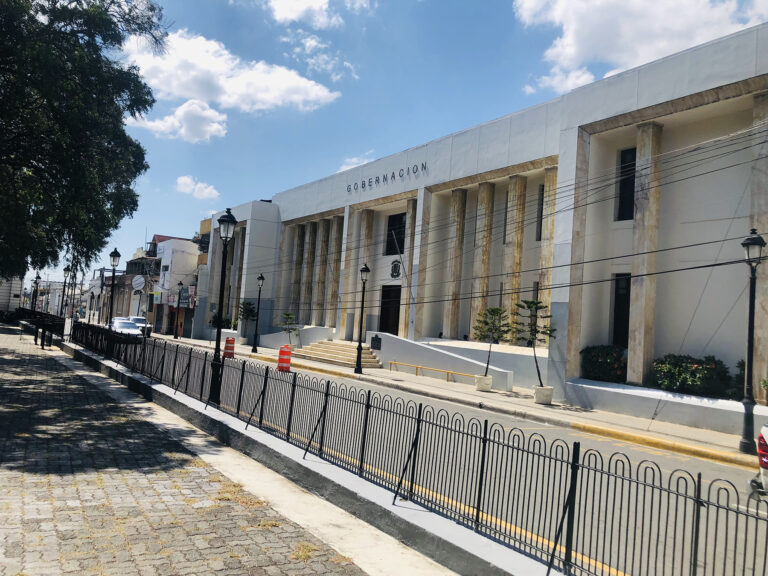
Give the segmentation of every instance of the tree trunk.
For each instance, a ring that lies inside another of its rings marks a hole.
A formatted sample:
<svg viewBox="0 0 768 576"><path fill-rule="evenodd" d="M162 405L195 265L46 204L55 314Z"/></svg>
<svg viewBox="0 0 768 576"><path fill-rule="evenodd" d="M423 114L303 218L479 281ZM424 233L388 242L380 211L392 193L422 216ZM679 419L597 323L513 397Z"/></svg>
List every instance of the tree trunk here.
<svg viewBox="0 0 768 576"><path fill-rule="evenodd" d="M540 371L537 358L536 351L535 341L534 339L533 348L533 353L536 369L540 387L543 387L543 385Z"/></svg>
<svg viewBox="0 0 768 576"><path fill-rule="evenodd" d="M489 339L489 349L487 359L484 376L488 376L489 362L490 362L491 350L493 341Z"/></svg>

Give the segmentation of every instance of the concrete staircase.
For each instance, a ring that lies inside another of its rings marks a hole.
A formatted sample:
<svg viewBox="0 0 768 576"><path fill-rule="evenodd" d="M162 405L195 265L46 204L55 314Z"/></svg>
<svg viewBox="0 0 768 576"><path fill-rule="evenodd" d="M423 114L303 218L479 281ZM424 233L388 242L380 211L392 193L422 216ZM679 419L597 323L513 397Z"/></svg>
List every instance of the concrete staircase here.
<svg viewBox="0 0 768 576"><path fill-rule="evenodd" d="M335 340L322 340L313 343L300 349L293 351L292 356L296 358L300 358L330 364L348 367L354 367L356 363L357 349L357 344L351 342ZM367 344L363 344L363 348L361 358L361 364L363 368L382 368L381 364L371 351Z"/></svg>

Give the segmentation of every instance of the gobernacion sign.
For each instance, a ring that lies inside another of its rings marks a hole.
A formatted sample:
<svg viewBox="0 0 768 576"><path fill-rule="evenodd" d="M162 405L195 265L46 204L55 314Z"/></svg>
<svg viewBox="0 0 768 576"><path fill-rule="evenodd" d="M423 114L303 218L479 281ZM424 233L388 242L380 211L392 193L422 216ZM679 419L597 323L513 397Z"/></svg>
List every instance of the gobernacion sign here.
<svg viewBox="0 0 768 576"><path fill-rule="evenodd" d="M417 175L418 173L427 171L427 162L421 162L421 164L416 164L410 165L390 173L384 173L379 176L375 176L347 185L346 192L351 193L360 190L364 190L393 183L399 181L403 181L408 177Z"/></svg>

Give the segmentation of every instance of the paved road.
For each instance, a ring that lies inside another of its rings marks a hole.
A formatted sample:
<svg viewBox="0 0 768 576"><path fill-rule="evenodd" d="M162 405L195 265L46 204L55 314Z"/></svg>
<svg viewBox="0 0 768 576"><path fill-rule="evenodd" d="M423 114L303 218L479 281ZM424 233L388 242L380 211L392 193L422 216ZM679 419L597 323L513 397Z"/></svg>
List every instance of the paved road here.
<svg viewBox="0 0 768 576"><path fill-rule="evenodd" d="M27 339L21 343L17 332L0 327L0 486L0 575L91 574L149 575L154 574L308 575L319 574L364 574L357 566L238 486L229 481L154 426L137 418L106 395L34 348Z"/></svg>

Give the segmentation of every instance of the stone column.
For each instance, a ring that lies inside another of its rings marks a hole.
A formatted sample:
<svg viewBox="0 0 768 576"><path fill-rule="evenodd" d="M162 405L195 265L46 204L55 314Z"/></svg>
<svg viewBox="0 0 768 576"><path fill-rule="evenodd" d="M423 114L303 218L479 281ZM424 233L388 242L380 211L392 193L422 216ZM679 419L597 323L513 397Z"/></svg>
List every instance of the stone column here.
<svg viewBox="0 0 768 576"><path fill-rule="evenodd" d="M354 320L355 306L354 292L358 273L355 269L357 262L357 245L360 235L360 212L353 213L348 206L345 213L345 223L346 232L343 236L344 240L343 250L344 254L341 287L341 299L337 333L339 338L346 339L352 336L352 327L348 326L350 319Z"/></svg>
<svg viewBox="0 0 768 576"><path fill-rule="evenodd" d="M305 229L305 225L296 225L295 230L293 246L293 267L291 283L291 299L290 310L285 311L295 314L296 322L299 322L299 310L301 290L301 280L302 264L304 259Z"/></svg>
<svg viewBox="0 0 768 576"><path fill-rule="evenodd" d="M525 212L527 177L518 175L514 175L510 177L507 194L506 211L506 228L504 232L505 243L504 245L503 270L505 281L505 293L503 297L503 305L510 317L516 309L516 303L520 301L521 276L523 253L523 246L525 226Z"/></svg>
<svg viewBox="0 0 768 576"><path fill-rule="evenodd" d="M630 307L627 382L640 385L644 383L653 359L656 280L655 276L640 276L656 270L656 258L654 252L657 248L660 192L659 159L662 126L651 122L638 125L635 182L633 234L633 252L632 275L630 291Z"/></svg>
<svg viewBox="0 0 768 576"><path fill-rule="evenodd" d="M293 226L282 225L280 238L277 267L274 297L274 304L273 323L276 327L281 321L282 313L288 309L290 305L290 298L289 291L285 289L290 285L291 280L290 273L292 269L291 249L293 237L295 230Z"/></svg>
<svg viewBox="0 0 768 576"><path fill-rule="evenodd" d="M329 236L330 242L329 246L330 274L330 278L326 284L325 312L325 325L328 327L335 327L337 321L338 301L337 303L339 289L343 226L344 220L342 216L335 216L332 220L331 229Z"/></svg>
<svg viewBox="0 0 768 576"><path fill-rule="evenodd" d="M762 404L766 404L766 391L759 386L760 379L768 375L768 261L764 260L757 270L753 367L755 398ZM761 235L768 240L768 158L768 144L764 136L759 146L753 147L754 160L752 167L750 190L751 202L750 223L752 228L756 228ZM764 123L768 121L768 91L754 96L753 121L756 130L765 130ZM744 231L745 237L748 231Z"/></svg>
<svg viewBox="0 0 768 576"><path fill-rule="evenodd" d="M301 276L301 294L299 320L299 324L311 324L312 312L313 277L315 258L317 235L317 222L310 222L305 225L305 241L303 265Z"/></svg>
<svg viewBox="0 0 768 576"><path fill-rule="evenodd" d="M450 221L449 225L454 237L449 238L449 246L446 265L445 280L445 294L446 300L443 304L443 320L442 329L444 338L458 339L461 279L463 264L463 243L465 227L467 189L456 189L451 192Z"/></svg>
<svg viewBox="0 0 768 576"><path fill-rule="evenodd" d="M542 222L542 230L540 246L539 299L545 306L549 307L551 303L552 268L554 257L554 227L557 202L557 167L549 167L545 169L544 196Z"/></svg>
<svg viewBox="0 0 768 576"><path fill-rule="evenodd" d="M492 234L493 220L493 209L494 185L488 182L484 182L479 185L477 200L477 205L472 289L470 328L470 334L478 318L487 309Z"/></svg>
<svg viewBox="0 0 768 576"><path fill-rule="evenodd" d="M580 366L581 358L580 354L581 348L582 311L584 265L579 263L584 262L585 254L585 241L587 206L590 145L590 136L586 131L579 129L576 147L576 164L574 190L574 204L572 230L570 281L568 308L567 354L566 359L566 378L577 378L581 376Z"/></svg>
<svg viewBox="0 0 768 576"><path fill-rule="evenodd" d="M401 299L401 305L399 321L398 334L400 337L407 338L412 296L412 268L415 236L417 203L416 198L407 200L406 213L405 244L403 248L403 265Z"/></svg>
<svg viewBox="0 0 768 576"><path fill-rule="evenodd" d="M374 214L373 210L366 209L361 212L361 228L360 245L358 251L358 264L355 270L350 270L349 273L354 275L353 291L355 290L354 300L357 305L355 312L355 319L353 331L353 340L357 342L359 333L360 308L362 291L362 285L359 271L366 262L370 268L373 264L372 260L373 246L373 230ZM365 311L363 317L363 334L367 329L367 317L372 295L372 289L374 285L373 278L375 274L373 269L366 285L366 294Z"/></svg>
<svg viewBox="0 0 768 576"><path fill-rule="evenodd" d="M415 235L415 241L413 251L413 258L411 284L415 287L416 295L416 302L411 307L408 332L408 337L413 340L418 340L423 337L424 331L425 300L426 292L426 278L428 258L430 217L431 211L431 192L425 188L418 188L416 221L420 227L420 232Z"/></svg>
<svg viewBox="0 0 768 576"><path fill-rule="evenodd" d="M327 218L319 221L317 233L314 280L314 302L312 312L312 325L317 326L323 326L326 309L326 276L328 265L328 251L330 222Z"/></svg>

